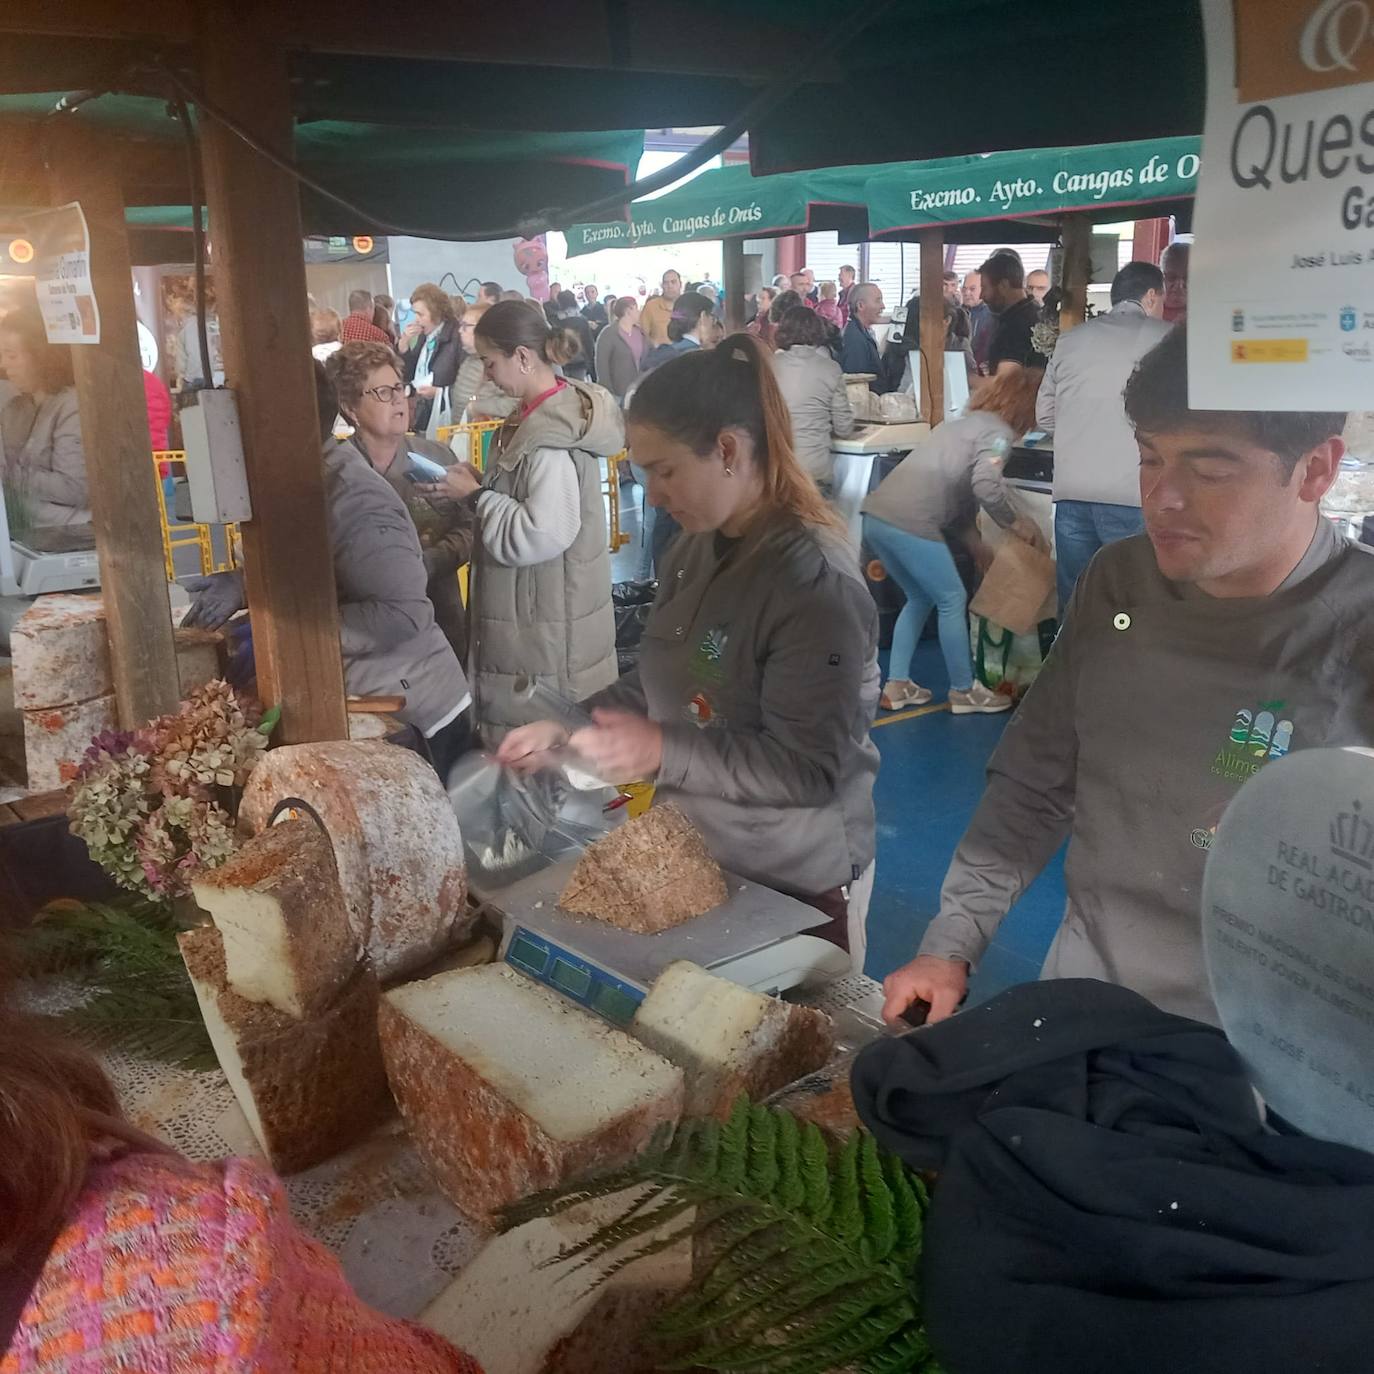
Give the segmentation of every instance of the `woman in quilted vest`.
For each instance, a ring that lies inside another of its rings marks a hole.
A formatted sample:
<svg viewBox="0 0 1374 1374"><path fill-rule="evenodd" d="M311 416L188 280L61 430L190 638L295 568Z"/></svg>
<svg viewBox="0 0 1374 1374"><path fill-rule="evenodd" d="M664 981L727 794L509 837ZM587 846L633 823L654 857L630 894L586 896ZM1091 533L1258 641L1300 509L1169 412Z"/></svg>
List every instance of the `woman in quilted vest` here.
<svg viewBox="0 0 1374 1374"><path fill-rule="evenodd" d="M153 1374L282 1374L311 1368L341 1374L482 1374L476 1363L431 1332L372 1310L350 1288L335 1258L291 1221L281 1184L265 1166L245 1158L193 1164L124 1121L109 1081L89 1054L58 1039L39 1021L16 1011L0 986L0 1331L0 1374L87 1374L118 1369Z"/></svg>
<svg viewBox="0 0 1374 1374"><path fill-rule="evenodd" d="M522 302L503 302L487 310L476 327L474 345L488 378L519 404L492 443L484 474L465 464L450 468L445 481L427 490L473 502L478 517L470 583L470 680L483 739L493 747L509 729L533 720L533 710L515 685L529 677L573 700L581 700L615 682L617 675L608 539L602 491L601 461L624 447L623 420L614 398L600 386L559 377L553 369L577 355L578 340L564 329L550 328L542 312Z"/></svg>

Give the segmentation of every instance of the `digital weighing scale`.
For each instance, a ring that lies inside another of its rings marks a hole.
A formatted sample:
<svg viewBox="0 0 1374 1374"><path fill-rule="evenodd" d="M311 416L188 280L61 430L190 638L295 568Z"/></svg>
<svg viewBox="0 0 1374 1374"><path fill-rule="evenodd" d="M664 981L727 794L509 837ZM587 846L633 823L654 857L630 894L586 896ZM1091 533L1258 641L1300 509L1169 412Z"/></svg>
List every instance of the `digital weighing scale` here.
<svg viewBox="0 0 1374 1374"><path fill-rule="evenodd" d="M35 529L22 539L12 539L3 490L0 488L0 596L34 597L42 594L97 588L101 583L92 527L88 524Z"/></svg>
<svg viewBox="0 0 1374 1374"><path fill-rule="evenodd" d="M639 934L559 910L556 903L578 860L572 854L503 888L473 891L483 908L502 919L501 957L519 971L618 1026L628 1024L649 987L668 964L686 959L724 978L769 995L845 977L850 972L850 957L831 943L802 933L827 920L814 907L726 873L729 900L714 910L658 934Z"/></svg>

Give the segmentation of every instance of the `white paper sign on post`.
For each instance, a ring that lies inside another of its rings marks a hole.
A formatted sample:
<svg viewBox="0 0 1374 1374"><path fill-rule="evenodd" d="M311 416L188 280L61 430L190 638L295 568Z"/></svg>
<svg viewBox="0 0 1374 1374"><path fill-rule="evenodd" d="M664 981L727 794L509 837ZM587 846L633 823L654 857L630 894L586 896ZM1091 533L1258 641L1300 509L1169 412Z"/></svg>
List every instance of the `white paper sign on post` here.
<svg viewBox="0 0 1374 1374"><path fill-rule="evenodd" d="M30 214L24 219L35 248L35 288L49 343L86 345L100 342L100 316L91 274L89 230L80 203L73 203L51 210Z"/></svg>
<svg viewBox="0 0 1374 1374"><path fill-rule="evenodd" d="M1194 409L1337 411L1368 408L1374 389L1374 4L1364 0L1203 0L1208 76L1207 107L1189 278L1189 399Z"/></svg>

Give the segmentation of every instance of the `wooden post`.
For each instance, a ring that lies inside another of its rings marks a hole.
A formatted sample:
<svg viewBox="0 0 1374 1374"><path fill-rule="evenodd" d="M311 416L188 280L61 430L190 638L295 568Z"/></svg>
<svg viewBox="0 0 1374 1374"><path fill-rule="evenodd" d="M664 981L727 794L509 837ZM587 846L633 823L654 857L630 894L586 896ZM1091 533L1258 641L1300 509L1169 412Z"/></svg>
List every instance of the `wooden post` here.
<svg viewBox="0 0 1374 1374"><path fill-rule="evenodd" d="M944 357L947 332L944 310L943 278L944 262L942 229L935 228L920 230L920 319L919 388L923 418L933 427L942 422L945 411L944 380Z"/></svg>
<svg viewBox="0 0 1374 1374"><path fill-rule="evenodd" d="M290 175L275 168L214 118L200 114L209 222L213 229L214 273L227 385L237 393L253 518L242 526L247 588L260 695L283 710L280 738L287 743L346 738L347 726L333 566L325 506L320 430L316 407L298 186ZM290 156L294 144L286 52L277 44L274 12L260 0L244 0L232 8L217 0L200 7L200 71L206 97L267 146Z"/></svg>
<svg viewBox="0 0 1374 1374"><path fill-rule="evenodd" d="M100 343L71 347L80 415L88 488L110 647L112 675L120 725L134 729L178 705L179 684L162 544L160 519L138 339L123 196L116 179L117 156L97 132L80 125L75 117L53 122L50 183L54 205L79 201L87 222L91 248L91 274L100 316Z"/></svg>
<svg viewBox="0 0 1374 1374"><path fill-rule="evenodd" d="M1063 247L1062 290L1060 317L1060 332L1067 332L1086 319L1087 291L1091 276L1091 248L1092 226L1086 218L1075 214L1066 214L1061 221L1061 242Z"/></svg>
<svg viewBox="0 0 1374 1374"><path fill-rule="evenodd" d="M737 237L723 240L723 256L724 318L727 332L733 333L744 329L747 323L745 302L746 298L744 240Z"/></svg>

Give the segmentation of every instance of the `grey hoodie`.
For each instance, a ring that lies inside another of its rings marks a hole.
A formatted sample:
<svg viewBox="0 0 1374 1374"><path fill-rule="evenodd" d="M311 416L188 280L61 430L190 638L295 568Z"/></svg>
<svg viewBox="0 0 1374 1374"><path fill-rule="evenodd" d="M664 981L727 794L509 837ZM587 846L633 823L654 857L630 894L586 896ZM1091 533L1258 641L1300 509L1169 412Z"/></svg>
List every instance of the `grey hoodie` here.
<svg viewBox="0 0 1374 1374"><path fill-rule="evenodd" d="M1044 976L1097 978L1131 987L1170 1012L1217 1022L1202 960L1200 897L1205 857L1222 813L1243 782L1271 760L1295 749L1374 744L1374 560L1322 518L1309 552L1283 585L1269 597L1219 600L1163 578L1145 535L1104 548L1081 579L1050 657L991 760L986 791L946 875L939 915L927 931L920 953L977 962L1010 907L1068 837L1067 912L1044 966Z"/></svg>
<svg viewBox="0 0 1374 1374"><path fill-rule="evenodd" d="M595 384L570 381L523 420L513 416L496 435L489 454L482 488L522 502L529 498L532 456L539 451L574 465L580 502L580 523L570 545L557 557L515 567L498 561L481 536L474 544L470 607L470 666L479 722L489 743L514 726L534 720L540 712L514 697L514 679L530 675L573 700L582 700L617 680L617 666L608 541L599 458L619 452L624 446L623 420L613 396Z"/></svg>
<svg viewBox="0 0 1374 1374"><path fill-rule="evenodd" d="M332 441L324 449L325 490L339 609L340 635L346 690L353 696L404 694L402 717L428 735L455 716L469 697L467 682L455 653L437 624L427 591L428 575L415 525L402 499L351 443Z"/></svg>

